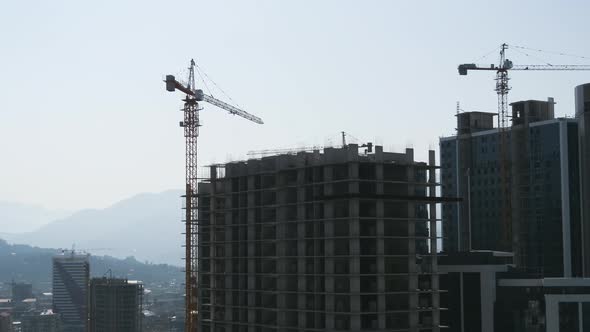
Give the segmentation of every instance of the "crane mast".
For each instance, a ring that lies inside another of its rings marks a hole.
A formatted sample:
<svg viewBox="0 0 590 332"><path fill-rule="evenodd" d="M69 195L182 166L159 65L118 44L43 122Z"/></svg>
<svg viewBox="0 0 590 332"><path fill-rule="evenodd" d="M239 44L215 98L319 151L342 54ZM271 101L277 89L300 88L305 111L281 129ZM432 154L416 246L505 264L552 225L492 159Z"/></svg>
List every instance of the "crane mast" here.
<svg viewBox="0 0 590 332"><path fill-rule="evenodd" d="M185 93L183 112L183 120L179 125L184 129L185 147L185 239L184 243L185 251L185 332L193 332L198 330L198 298L199 294L198 281L199 253L198 248L199 221L198 210L198 197L197 193L198 183L197 169L198 165L198 150L197 141L200 125L199 121L200 101L205 101L227 111L231 114L239 116L259 124L263 124L262 119L204 93L195 87L195 62L191 59L189 70L188 81L186 85L177 81L173 75L167 75L165 81L167 90L172 92L178 90Z"/></svg>
<svg viewBox="0 0 590 332"><path fill-rule="evenodd" d="M186 302L185 307L185 331L188 332L196 331L198 322L198 290L197 286L198 274L198 233L199 229L198 216L198 207L197 188L198 184L197 167L197 140L199 132L199 105L197 99L193 94L188 93L184 99L183 116L183 120L179 125L184 128L185 146L185 198L186 202L185 215L185 291ZM189 93L195 87L194 72L194 61L192 60L189 69L189 74L188 87Z"/></svg>
<svg viewBox="0 0 590 332"><path fill-rule="evenodd" d="M510 89L509 83L508 70L512 65L511 61L506 59L505 52L508 46L505 43L501 45L500 56L500 64L496 74L496 86L495 90L498 96L498 115L497 119L498 123L500 144L499 149L500 156L499 161L501 190L503 199L501 203L501 239L502 249L507 250L511 247L512 241L512 216L511 212L512 208L512 198L511 191L509 187L508 174L507 141L507 134L506 129L508 126L507 116L508 118L508 93ZM468 187L468 191L472 190Z"/></svg>

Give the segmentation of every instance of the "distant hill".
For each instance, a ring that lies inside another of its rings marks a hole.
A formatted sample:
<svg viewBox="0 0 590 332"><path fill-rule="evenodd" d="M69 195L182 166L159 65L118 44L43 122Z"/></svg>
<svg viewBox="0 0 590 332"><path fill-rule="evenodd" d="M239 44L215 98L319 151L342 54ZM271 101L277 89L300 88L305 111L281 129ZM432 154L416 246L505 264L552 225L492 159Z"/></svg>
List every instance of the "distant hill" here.
<svg viewBox="0 0 590 332"><path fill-rule="evenodd" d="M171 190L159 193L143 193L117 203L107 208L99 210L83 210L63 219L52 222L33 232L18 234L4 234L0 229L0 236L11 243L19 243L48 248L71 248L73 244L81 250L121 258L133 256L139 260L182 266L183 251L181 247L183 240L182 234L183 230L180 191L176 190Z"/></svg>
<svg viewBox="0 0 590 332"><path fill-rule="evenodd" d="M12 202L0 201L0 233L16 233L31 232L52 221L66 217L72 213L70 211L60 210L51 210L38 206Z"/></svg>
<svg viewBox="0 0 590 332"><path fill-rule="evenodd" d="M10 245L0 238L0 282L8 282L13 280L33 283L36 288L47 288L51 281L52 275L52 257L62 250L41 248L24 245ZM179 267L160 264L148 264L142 263L131 257L122 260L107 256L90 256L90 268L91 276L101 277L110 269L113 276L127 278L133 280L141 280L147 283L156 282L166 282L173 281L182 282L183 274Z"/></svg>

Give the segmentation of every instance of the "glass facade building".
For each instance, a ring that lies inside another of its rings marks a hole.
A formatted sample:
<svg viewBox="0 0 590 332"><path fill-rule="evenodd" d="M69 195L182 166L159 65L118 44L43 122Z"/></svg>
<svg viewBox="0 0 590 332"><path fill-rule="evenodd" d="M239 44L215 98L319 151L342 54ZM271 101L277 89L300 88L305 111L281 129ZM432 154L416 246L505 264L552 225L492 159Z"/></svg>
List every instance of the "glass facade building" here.
<svg viewBox="0 0 590 332"><path fill-rule="evenodd" d="M59 255L53 257L53 278L52 282L53 296L53 311L61 316L62 327L64 332L82 332L87 330L87 311L89 272L89 256L86 254L77 254L72 251Z"/></svg>
<svg viewBox="0 0 590 332"><path fill-rule="evenodd" d="M458 113L458 135L440 138L442 196L454 196L462 198L462 202L442 205L443 231L443 251L450 252L478 250L512 251L515 255L515 264L527 272L548 277L582 276L582 265L579 169L578 124L575 119L553 117L553 99L546 101L523 101L512 104L512 126L501 132L488 121L486 125L473 128L475 122L464 120L476 114L486 114L489 121L495 114L476 112Z"/></svg>

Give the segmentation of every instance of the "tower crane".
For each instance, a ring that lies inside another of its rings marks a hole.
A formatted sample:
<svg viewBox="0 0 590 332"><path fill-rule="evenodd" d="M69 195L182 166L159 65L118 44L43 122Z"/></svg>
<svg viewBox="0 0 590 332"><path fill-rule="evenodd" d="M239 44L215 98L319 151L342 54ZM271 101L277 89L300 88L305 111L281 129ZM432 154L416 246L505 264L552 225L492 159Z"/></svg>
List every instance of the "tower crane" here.
<svg viewBox="0 0 590 332"><path fill-rule="evenodd" d="M467 75L469 71L496 71L496 86L495 90L498 95L498 127L503 128L507 127L507 111L508 105L507 98L510 88L509 83L508 71L563 71L590 70L590 65L561 65L545 64L541 65L537 64L529 65L514 65L513 62L506 58L506 51L509 46L505 43L500 46L500 59L498 65L492 64L488 66L475 64L462 64L458 66L458 71L460 75Z"/></svg>
<svg viewBox="0 0 590 332"><path fill-rule="evenodd" d="M495 90L498 96L498 115L497 119L500 143L499 151L501 189L505 196L502 206L502 231L503 241L507 244L511 243L512 239L511 200L511 189L508 185L508 164L506 156L506 130L509 126L508 121L508 92L510 91L508 71L567 71L590 70L590 65L566 65L562 64L556 65L548 63L546 64L516 65L506 57L506 51L510 46L504 42L500 47L498 64L484 65L475 64L475 63L462 64L458 66L458 71L460 75L467 75L469 71L496 71L496 83ZM521 46L511 46L515 48L528 49Z"/></svg>
<svg viewBox="0 0 590 332"><path fill-rule="evenodd" d="M167 91L173 92L177 89L185 94L183 112L185 117L179 125L184 128L185 146L185 172L186 176L185 187L186 192L185 229L185 291L186 295L185 311L186 315L185 322L185 332L196 332L198 328L198 235L199 231L197 189L198 182L197 173L197 140L200 125L199 120L200 102L205 102L227 111L231 114L236 115L259 124L263 124L262 119L204 93L201 89L197 89L195 83L195 61L191 59L189 68L188 82L184 84L176 80L173 75L167 75L165 81Z"/></svg>

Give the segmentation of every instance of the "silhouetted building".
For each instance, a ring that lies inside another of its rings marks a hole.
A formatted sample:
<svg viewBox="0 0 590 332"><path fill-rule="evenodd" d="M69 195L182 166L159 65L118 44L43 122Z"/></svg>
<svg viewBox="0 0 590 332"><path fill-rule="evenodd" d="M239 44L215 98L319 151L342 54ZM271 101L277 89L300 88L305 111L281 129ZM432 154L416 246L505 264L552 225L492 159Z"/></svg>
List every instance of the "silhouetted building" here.
<svg viewBox="0 0 590 332"><path fill-rule="evenodd" d="M568 332L587 331L590 326L590 278L534 278L524 275L506 273L498 279L496 298L495 314L497 318L495 324L497 332L514 332L527 331L542 332Z"/></svg>
<svg viewBox="0 0 590 332"><path fill-rule="evenodd" d="M58 332L62 331L60 322L59 315L55 313L51 310L47 310L40 313L33 314L22 317L22 332Z"/></svg>
<svg viewBox="0 0 590 332"><path fill-rule="evenodd" d="M64 332L76 332L85 331L87 326L87 299L89 276L89 256L86 254L77 254L72 251L64 254L53 257L53 311L59 314Z"/></svg>
<svg viewBox="0 0 590 332"><path fill-rule="evenodd" d="M503 148L498 128L493 128L493 113L469 112L457 114L458 136L440 138L442 196L462 197L462 202L442 205L443 231L443 251L450 252L477 250L488 250L513 252L516 266L540 277L561 277L582 276L583 257L582 246L583 241L580 208L578 121L568 118L554 118L554 101L550 97L548 101L529 100L512 103L512 126L506 129ZM501 164L504 159L507 163L504 172Z"/></svg>
<svg viewBox="0 0 590 332"><path fill-rule="evenodd" d="M32 284L26 283L17 283L13 282L11 286L12 292L12 301L15 302L20 302L26 299L34 298L33 294L32 289Z"/></svg>
<svg viewBox="0 0 590 332"><path fill-rule="evenodd" d="M199 186L199 331L415 331L419 326L422 330L439 331L440 312L437 262L436 203L441 201L436 195L434 152L430 151L428 163L415 161L412 148L403 153L383 152L383 147L367 145L368 149L360 153L358 144L351 144L342 148L327 148L321 151L300 152L295 155L280 155L210 167L210 178Z"/></svg>
<svg viewBox="0 0 590 332"><path fill-rule="evenodd" d="M122 279L104 278L94 278L90 280L89 322L89 332L138 332L142 331L142 302L143 286L141 282Z"/></svg>
<svg viewBox="0 0 590 332"><path fill-rule="evenodd" d="M586 331L590 325L590 278L541 278L514 268L511 253L480 251L478 252L459 252L440 257L439 265L441 288L445 290L441 295L441 305L449 309L441 313L441 324L448 326L447 332L466 332L470 331L493 332L569 332Z"/></svg>

